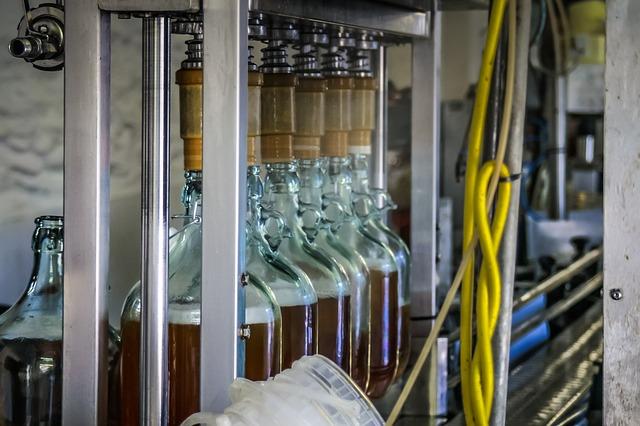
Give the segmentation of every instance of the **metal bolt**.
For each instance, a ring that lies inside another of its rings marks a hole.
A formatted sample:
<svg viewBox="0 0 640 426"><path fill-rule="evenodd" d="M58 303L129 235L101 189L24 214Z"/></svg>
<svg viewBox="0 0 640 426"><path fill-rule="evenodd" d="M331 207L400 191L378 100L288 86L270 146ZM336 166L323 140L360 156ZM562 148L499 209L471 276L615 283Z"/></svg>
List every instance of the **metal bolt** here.
<svg viewBox="0 0 640 426"><path fill-rule="evenodd" d="M48 28L46 25L42 25L38 27L38 31L43 34L47 34L49 29Z"/></svg>
<svg viewBox="0 0 640 426"><path fill-rule="evenodd" d="M616 301L618 301L622 299L623 298L623 294L622 289L617 288L615 289L611 289L609 293L611 298Z"/></svg>
<svg viewBox="0 0 640 426"><path fill-rule="evenodd" d="M240 283L243 287L247 285L249 280L249 277L247 273L242 273L240 277Z"/></svg>
<svg viewBox="0 0 640 426"><path fill-rule="evenodd" d="M244 324L240 326L238 334L239 334L240 339L245 340L249 339L251 334L250 326L246 324Z"/></svg>

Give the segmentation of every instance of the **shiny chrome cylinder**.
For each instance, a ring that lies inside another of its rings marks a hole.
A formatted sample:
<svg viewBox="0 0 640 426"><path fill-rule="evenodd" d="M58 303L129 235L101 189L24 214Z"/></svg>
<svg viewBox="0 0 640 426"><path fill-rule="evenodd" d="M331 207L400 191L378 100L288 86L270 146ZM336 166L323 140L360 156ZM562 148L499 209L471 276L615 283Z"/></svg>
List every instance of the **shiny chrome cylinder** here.
<svg viewBox="0 0 640 426"><path fill-rule="evenodd" d="M170 99L171 68L170 55L170 19L166 17L144 17L143 22L143 39L142 148L142 215L141 336L140 383L140 425L166 425L168 418L167 342L168 284L169 175Z"/></svg>
<svg viewBox="0 0 640 426"><path fill-rule="evenodd" d="M374 132L374 140L372 145L371 170L370 182L372 187L385 190L387 189L387 172L386 161L387 139L387 90L388 86L387 71L387 60L386 48L381 44L377 51L376 76L378 80L378 90L376 93L376 128Z"/></svg>

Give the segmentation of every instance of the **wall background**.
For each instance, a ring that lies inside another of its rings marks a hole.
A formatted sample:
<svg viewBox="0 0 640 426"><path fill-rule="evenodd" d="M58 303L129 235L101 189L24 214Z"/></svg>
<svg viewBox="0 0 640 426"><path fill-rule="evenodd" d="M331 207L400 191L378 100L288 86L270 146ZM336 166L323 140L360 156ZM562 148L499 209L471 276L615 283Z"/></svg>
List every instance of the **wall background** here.
<svg viewBox="0 0 640 426"><path fill-rule="evenodd" d="M63 116L63 72L40 72L23 61L11 57L4 48L15 35L21 13L18 1L1 1L0 6L0 144L0 271L0 303L12 305L26 287L32 266L32 257L30 245L34 217L46 214L62 214ZM112 162L111 167L112 203L111 208L110 319L117 326L122 300L139 275L139 245L134 242L140 233L140 187L141 45L141 22L137 19L123 20L113 17L112 22L112 117L111 122ZM480 61L482 42L486 25L486 12L450 12L443 16L443 99L457 99L463 97L469 84L475 80ZM182 159L178 125L178 95L174 85L172 124L172 212L180 212L179 192L182 184ZM389 50L390 75L399 89L410 85L410 47L400 46ZM178 69L185 48L181 38L174 36L173 68Z"/></svg>

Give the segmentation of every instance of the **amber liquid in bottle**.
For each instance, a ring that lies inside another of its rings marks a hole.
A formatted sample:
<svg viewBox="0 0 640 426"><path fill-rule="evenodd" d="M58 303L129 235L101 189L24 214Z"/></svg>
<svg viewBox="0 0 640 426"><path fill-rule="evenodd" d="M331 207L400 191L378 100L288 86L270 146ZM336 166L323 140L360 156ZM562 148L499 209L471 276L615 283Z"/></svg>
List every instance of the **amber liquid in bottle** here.
<svg viewBox="0 0 640 426"><path fill-rule="evenodd" d="M393 380L398 358L397 348L398 336L398 274L396 270L387 272L377 269L370 269L371 295L371 331L370 380L366 394L372 398L378 398L382 397Z"/></svg>
<svg viewBox="0 0 640 426"><path fill-rule="evenodd" d="M366 390L368 384L367 381L367 371L369 363L368 354L369 338L370 340L369 332L365 333L362 333L359 340L353 348L356 352L355 363L351 365L351 373L350 375L354 381L361 389Z"/></svg>
<svg viewBox="0 0 640 426"><path fill-rule="evenodd" d="M169 359L168 371L169 387L169 426L177 426L190 415L199 411L200 361L200 327L196 324L181 324L169 323L168 331ZM122 388L121 411L121 426L139 425L139 367L140 345L140 321L127 321L122 330L121 374L120 379Z"/></svg>
<svg viewBox="0 0 640 426"><path fill-rule="evenodd" d="M332 360L343 369L348 372L349 363L350 339L350 325L349 321L350 315L350 296L342 296L340 297L319 297L318 302L318 353L323 355Z"/></svg>
<svg viewBox="0 0 640 426"><path fill-rule="evenodd" d="M0 404L2 408L3 418L0 418L0 424L10 426L37 425L49 425L54 426L61 425L62 371L62 342L42 339L27 339L22 338L14 340L3 340L0 355L0 363L2 370L0 377ZM31 360L28 364L23 360ZM7 402L12 406L6 407Z"/></svg>
<svg viewBox="0 0 640 426"><path fill-rule="evenodd" d="M275 321L265 321L260 322L249 322L250 336L245 342L245 378L255 381L263 381L273 376L278 373L279 363L276 356L279 352L276 347L276 325ZM250 321L249 314L246 319Z"/></svg>
<svg viewBox="0 0 640 426"><path fill-rule="evenodd" d="M410 357L410 338L411 340L410 325L411 321L410 316L410 304L405 304L400 307L399 325L398 327L399 333L398 335L400 340L398 358L398 366L396 374L396 378L397 378L403 375L408 365Z"/></svg>
<svg viewBox="0 0 640 426"><path fill-rule="evenodd" d="M317 320L317 302L309 305L281 306L282 330L282 370L290 368L294 361L306 355L314 355L317 351L317 337L314 331Z"/></svg>

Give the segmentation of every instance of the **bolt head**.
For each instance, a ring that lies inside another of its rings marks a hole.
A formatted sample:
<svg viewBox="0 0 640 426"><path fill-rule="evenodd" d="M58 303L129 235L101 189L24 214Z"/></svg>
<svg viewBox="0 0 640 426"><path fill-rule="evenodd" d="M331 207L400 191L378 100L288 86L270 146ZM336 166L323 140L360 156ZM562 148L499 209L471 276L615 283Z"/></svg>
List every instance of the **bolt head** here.
<svg viewBox="0 0 640 426"><path fill-rule="evenodd" d="M249 277L247 273L242 273L240 277L240 283L243 287L247 285L249 280Z"/></svg>
<svg viewBox="0 0 640 426"><path fill-rule="evenodd" d="M239 330L239 336L241 339L242 340L246 340L250 338L251 333L250 326L246 324L242 324Z"/></svg>
<svg viewBox="0 0 640 426"><path fill-rule="evenodd" d="M45 25L42 25L38 27L38 31L43 34L49 33L48 32L49 28Z"/></svg>
<svg viewBox="0 0 640 426"><path fill-rule="evenodd" d="M616 301L618 301L622 299L623 298L623 294L622 289L616 288L615 289L611 289L609 293L611 298Z"/></svg>

